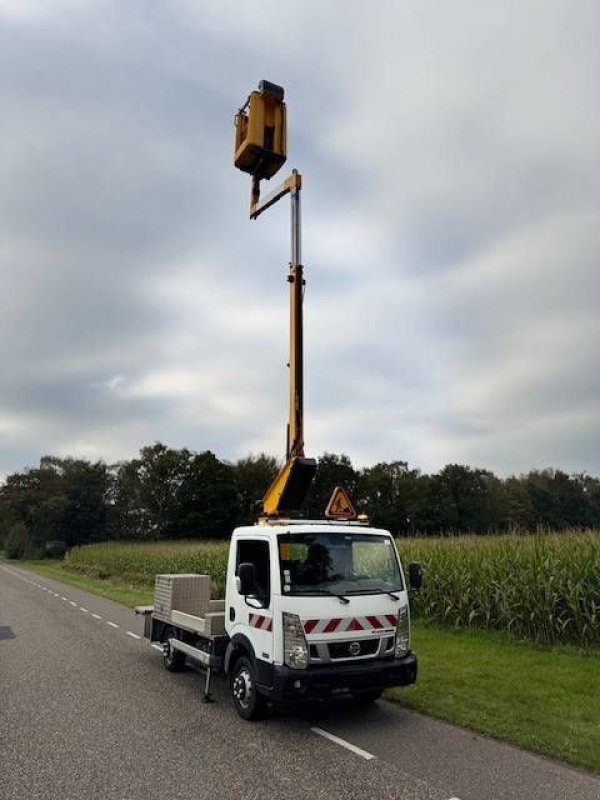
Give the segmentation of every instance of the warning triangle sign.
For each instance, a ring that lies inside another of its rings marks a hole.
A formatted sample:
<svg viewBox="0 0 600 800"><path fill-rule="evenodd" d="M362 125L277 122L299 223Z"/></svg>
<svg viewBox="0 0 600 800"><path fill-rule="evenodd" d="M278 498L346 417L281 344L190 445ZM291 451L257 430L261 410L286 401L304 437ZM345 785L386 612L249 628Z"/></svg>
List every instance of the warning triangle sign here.
<svg viewBox="0 0 600 800"><path fill-rule="evenodd" d="M334 518L355 519L357 515L355 510L346 492L343 488L338 486L334 489L325 511L325 516L329 518Z"/></svg>

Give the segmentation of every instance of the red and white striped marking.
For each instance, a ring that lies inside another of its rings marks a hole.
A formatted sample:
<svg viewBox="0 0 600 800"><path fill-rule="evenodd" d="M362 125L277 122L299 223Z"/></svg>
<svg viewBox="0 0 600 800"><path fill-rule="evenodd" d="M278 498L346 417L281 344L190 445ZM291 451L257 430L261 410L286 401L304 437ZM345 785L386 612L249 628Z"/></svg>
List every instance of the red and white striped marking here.
<svg viewBox="0 0 600 800"><path fill-rule="evenodd" d="M397 621L397 616L393 614L387 615L374 615L354 617L323 619L311 619L303 620L303 626L306 634L324 634L370 630L391 630L395 629Z"/></svg>
<svg viewBox="0 0 600 800"><path fill-rule="evenodd" d="M272 630L272 618L261 615L251 613L249 616L249 622L250 626L259 629L271 632Z"/></svg>

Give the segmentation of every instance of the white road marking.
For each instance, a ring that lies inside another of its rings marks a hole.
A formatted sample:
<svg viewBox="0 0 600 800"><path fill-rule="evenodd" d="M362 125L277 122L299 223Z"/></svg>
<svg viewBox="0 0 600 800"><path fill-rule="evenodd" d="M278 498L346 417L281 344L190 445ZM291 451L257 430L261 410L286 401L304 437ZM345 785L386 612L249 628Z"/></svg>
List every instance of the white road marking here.
<svg viewBox="0 0 600 800"><path fill-rule="evenodd" d="M453 797L449 798L449 800L460 800L460 798L456 797Z"/></svg>
<svg viewBox="0 0 600 800"><path fill-rule="evenodd" d="M376 756L322 729L317 727L312 727L311 730L315 733L326 738L358 755L366 760L371 760L377 757Z"/></svg>
<svg viewBox="0 0 600 800"><path fill-rule="evenodd" d="M48 592L54 596L61 599L85 613L90 613L92 617L98 620L103 619L101 615L89 611L66 597L54 592L48 588L22 577L17 573L3 566L1 568L31 585ZM140 641L142 637L135 633L130 631L125 631L128 636ZM106 620L108 625L116 629L120 628L119 624ZM151 647L161 652L163 651L162 646L157 644L151 644ZM337 741L336 737L332 737L330 733L326 735L324 731L323 734ZM374 758L367 753L368 758ZM353 748L358 752L359 748ZM351 749L354 746L348 745ZM359 751L362 753L365 751Z"/></svg>
<svg viewBox="0 0 600 800"><path fill-rule="evenodd" d="M161 645L154 643L153 642L150 646L154 649L157 650L162 653L163 652L163 648Z"/></svg>

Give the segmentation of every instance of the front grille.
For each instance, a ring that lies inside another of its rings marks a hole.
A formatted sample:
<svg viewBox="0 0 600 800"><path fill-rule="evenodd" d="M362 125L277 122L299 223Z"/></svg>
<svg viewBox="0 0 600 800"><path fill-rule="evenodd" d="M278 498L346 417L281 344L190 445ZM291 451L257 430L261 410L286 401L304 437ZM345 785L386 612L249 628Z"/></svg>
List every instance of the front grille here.
<svg viewBox="0 0 600 800"><path fill-rule="evenodd" d="M379 646L379 638L365 640L337 642L328 644L330 659L339 659L356 658L374 655L377 653Z"/></svg>

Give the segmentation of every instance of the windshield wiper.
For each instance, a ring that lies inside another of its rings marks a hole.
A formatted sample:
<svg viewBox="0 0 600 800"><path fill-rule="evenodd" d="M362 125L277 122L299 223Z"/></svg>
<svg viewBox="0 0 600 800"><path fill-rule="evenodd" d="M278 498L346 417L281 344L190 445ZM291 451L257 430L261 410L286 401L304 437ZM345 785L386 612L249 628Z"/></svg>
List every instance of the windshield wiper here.
<svg viewBox="0 0 600 800"><path fill-rule="evenodd" d="M325 594L336 597L344 604L348 604L350 602L348 598L343 595L339 594L328 589L322 588L315 588L308 591L311 592L316 592L321 594Z"/></svg>
<svg viewBox="0 0 600 800"><path fill-rule="evenodd" d="M388 594L392 599L396 600L396 601L400 599L398 595L393 592L400 592L402 589L394 590L389 590L382 587L376 587L376 588L363 591L352 592L348 592L348 594L360 594L383 593ZM368 576L356 576L351 579L360 584L360 580L373 580Z"/></svg>

